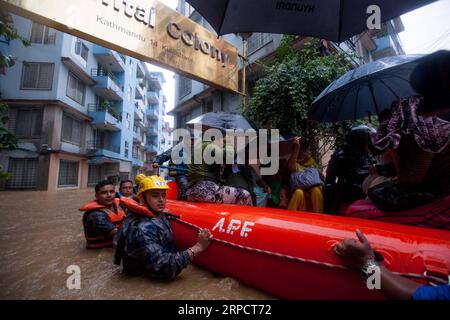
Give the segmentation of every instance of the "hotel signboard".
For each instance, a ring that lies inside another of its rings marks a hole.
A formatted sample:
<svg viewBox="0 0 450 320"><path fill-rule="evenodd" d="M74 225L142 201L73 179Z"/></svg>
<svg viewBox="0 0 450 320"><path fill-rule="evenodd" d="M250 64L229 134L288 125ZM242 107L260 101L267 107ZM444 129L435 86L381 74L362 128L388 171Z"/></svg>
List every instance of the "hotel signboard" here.
<svg viewBox="0 0 450 320"><path fill-rule="evenodd" d="M1 9L30 19L97 44L136 58L168 69L212 86L232 92L238 92L238 71L237 66L238 54L236 48L194 22L156 0L79 0L73 1L51 0L0 0Z"/></svg>

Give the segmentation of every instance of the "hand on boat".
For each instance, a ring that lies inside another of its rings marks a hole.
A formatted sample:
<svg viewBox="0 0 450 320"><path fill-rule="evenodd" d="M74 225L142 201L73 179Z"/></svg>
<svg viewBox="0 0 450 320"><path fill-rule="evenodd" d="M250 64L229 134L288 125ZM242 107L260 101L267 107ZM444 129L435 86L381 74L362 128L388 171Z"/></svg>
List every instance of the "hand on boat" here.
<svg viewBox="0 0 450 320"><path fill-rule="evenodd" d="M335 254L342 258L347 265L352 268L359 269L363 267L369 260L375 260L375 256L374 251L367 239L364 235L360 230L356 230L356 234L359 240L359 243L354 239L345 239L334 247L333 250Z"/></svg>
<svg viewBox="0 0 450 320"><path fill-rule="evenodd" d="M196 244L192 247L188 249L190 256L191 260L192 260L199 254L207 249L211 243L212 235L209 229L200 229L198 235L198 240Z"/></svg>
<svg viewBox="0 0 450 320"><path fill-rule="evenodd" d="M198 238L198 242L197 242L202 250L203 251L210 245L212 237L212 235L209 229L202 229L199 231Z"/></svg>

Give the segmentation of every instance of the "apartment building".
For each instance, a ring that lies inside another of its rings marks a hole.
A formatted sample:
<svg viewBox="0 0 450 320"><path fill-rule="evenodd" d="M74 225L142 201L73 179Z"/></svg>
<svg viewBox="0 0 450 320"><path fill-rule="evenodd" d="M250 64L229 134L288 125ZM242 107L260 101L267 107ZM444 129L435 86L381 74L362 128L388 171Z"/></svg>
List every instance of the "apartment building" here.
<svg viewBox="0 0 450 320"><path fill-rule="evenodd" d="M8 15L20 35L31 41L31 47L25 47L18 41L1 41L0 49L14 56L17 64L0 75L0 99L9 105L9 116L8 129L18 137L18 149L11 151L1 151L0 165L13 175L0 188L13 189L30 189L54 191L59 189L84 188L96 184L99 180L107 178L118 180L129 178L138 173L145 172L144 163L159 150L158 133L149 130L149 124L161 128L161 115L164 110L164 98L162 94L163 75L150 72L146 64L132 58L15 15ZM156 114L150 112L154 105L158 105ZM162 97L156 103L153 96Z"/></svg>

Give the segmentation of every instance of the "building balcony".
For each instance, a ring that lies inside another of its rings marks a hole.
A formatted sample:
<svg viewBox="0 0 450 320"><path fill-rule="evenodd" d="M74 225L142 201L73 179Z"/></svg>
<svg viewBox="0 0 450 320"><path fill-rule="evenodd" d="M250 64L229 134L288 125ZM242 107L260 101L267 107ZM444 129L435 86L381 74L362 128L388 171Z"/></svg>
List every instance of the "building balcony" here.
<svg viewBox="0 0 450 320"><path fill-rule="evenodd" d="M391 41L391 37L388 35L383 36L378 38L373 38L376 46L376 48L372 51L375 52L381 51L388 48L392 46Z"/></svg>
<svg viewBox="0 0 450 320"><path fill-rule="evenodd" d="M162 88L161 84L158 78L152 77L151 76L148 80L149 87L154 91L159 90L163 89Z"/></svg>
<svg viewBox="0 0 450 320"><path fill-rule="evenodd" d="M141 110L145 110L146 109L146 105L143 99L135 99L135 107L139 107Z"/></svg>
<svg viewBox="0 0 450 320"><path fill-rule="evenodd" d="M154 127L148 127L146 128L147 132L147 135L150 136L158 136L158 132L156 128Z"/></svg>
<svg viewBox="0 0 450 320"><path fill-rule="evenodd" d="M146 83L145 79L137 79L137 82L138 86L144 90L145 93L146 90Z"/></svg>
<svg viewBox="0 0 450 320"><path fill-rule="evenodd" d="M135 107L134 110L134 121L137 122L142 122L144 117L143 114L143 113L140 108Z"/></svg>
<svg viewBox="0 0 450 320"><path fill-rule="evenodd" d="M106 66L111 69L112 72L126 72L126 61L124 56L112 50L102 47L95 45L93 51L94 56L96 57L98 61L102 66Z"/></svg>
<svg viewBox="0 0 450 320"><path fill-rule="evenodd" d="M136 85L135 94L135 99L143 99L145 98L145 94L144 90L140 85Z"/></svg>
<svg viewBox="0 0 450 320"><path fill-rule="evenodd" d="M145 70L143 65L141 64L143 63L138 62L137 65L136 78L140 79L144 79L145 77Z"/></svg>
<svg viewBox="0 0 450 320"><path fill-rule="evenodd" d="M159 104L159 98L158 94L154 91L147 91L147 98L149 103L152 104Z"/></svg>
<svg viewBox="0 0 450 320"><path fill-rule="evenodd" d="M146 112L147 119L148 118L153 120L157 120L158 119L158 115L157 111L153 108L148 108Z"/></svg>
<svg viewBox="0 0 450 320"><path fill-rule="evenodd" d="M157 153L158 151L157 152L157 147L153 144L152 143L148 143L146 146L146 151L150 153Z"/></svg>
<svg viewBox="0 0 450 320"><path fill-rule="evenodd" d="M121 157L120 152L120 146L114 146L106 145L101 142L94 140L89 140L87 143L87 150L89 157L93 157L98 159L91 159L90 163L96 163L115 162L120 161Z"/></svg>
<svg viewBox="0 0 450 320"><path fill-rule="evenodd" d="M91 74L92 78L96 81L96 85L93 88L96 94L108 100L123 101L123 85L119 84L117 80L112 73L107 71L103 69L92 69Z"/></svg>
<svg viewBox="0 0 450 320"><path fill-rule="evenodd" d="M133 143L141 143L142 141L142 139L140 131L133 131Z"/></svg>
<svg viewBox="0 0 450 320"><path fill-rule="evenodd" d="M133 167L143 167L143 161L137 158L137 155L133 155L132 162Z"/></svg>
<svg viewBox="0 0 450 320"><path fill-rule="evenodd" d="M94 128L103 130L120 131L121 129L121 115L109 107L103 106L99 104L88 104L88 113L93 119L91 124Z"/></svg>

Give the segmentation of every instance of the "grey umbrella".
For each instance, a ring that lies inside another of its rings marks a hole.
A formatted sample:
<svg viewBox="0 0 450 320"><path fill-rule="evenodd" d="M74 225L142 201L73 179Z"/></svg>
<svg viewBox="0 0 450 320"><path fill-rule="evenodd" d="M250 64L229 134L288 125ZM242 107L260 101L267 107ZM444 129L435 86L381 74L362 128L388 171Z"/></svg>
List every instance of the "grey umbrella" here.
<svg viewBox="0 0 450 320"><path fill-rule="evenodd" d="M329 85L315 100L311 106L309 112L309 118L321 122L339 122L345 120L351 120L379 114L384 110L390 108L392 103L401 98L417 95L416 91L410 86L410 75L414 69L425 55L403 55L399 56L389 57L363 65L350 71Z"/></svg>
<svg viewBox="0 0 450 320"><path fill-rule="evenodd" d="M381 10L381 23L397 17L405 13L437 0L403 0L399 1L389 0L187 0L210 24L215 31L220 35L232 33L255 32L290 34L316 37L337 42L341 42L367 29L367 21L371 14L367 13L369 5L377 5Z"/></svg>
<svg viewBox="0 0 450 320"><path fill-rule="evenodd" d="M186 123L189 127L193 127L196 124L201 124L207 128L216 128L221 130L234 129L241 129L246 130L250 129L259 130L258 126L251 120L240 114L235 113L219 112L211 112L202 115Z"/></svg>

